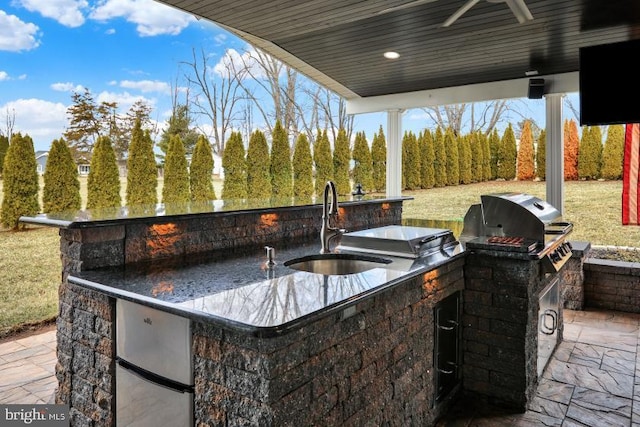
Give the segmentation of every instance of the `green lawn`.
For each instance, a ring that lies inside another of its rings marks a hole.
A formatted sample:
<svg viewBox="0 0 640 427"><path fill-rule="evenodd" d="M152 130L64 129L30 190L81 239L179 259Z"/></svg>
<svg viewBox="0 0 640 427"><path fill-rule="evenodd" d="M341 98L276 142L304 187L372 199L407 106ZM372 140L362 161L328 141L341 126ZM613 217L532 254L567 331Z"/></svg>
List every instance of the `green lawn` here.
<svg viewBox="0 0 640 427"><path fill-rule="evenodd" d="M36 324L54 319L57 312L57 290L61 275L58 230L53 228L29 226L25 232L0 231L0 338L30 324ZM575 227L570 239L590 241L593 245L607 245L640 247L640 227L621 226L621 203L622 181L603 182L566 182L565 187L565 210L564 219L573 222ZM487 182L477 184L407 192L403 193L415 199L404 203L403 218L443 220L455 220L459 231L463 217L471 204L479 203L481 194L508 191L528 193L543 198L546 190L546 183L524 182ZM215 181L217 197L221 195L221 181ZM82 194L86 194L86 179L82 179ZM0 181L0 199L2 194L2 181ZM158 191L161 193L161 182Z"/></svg>

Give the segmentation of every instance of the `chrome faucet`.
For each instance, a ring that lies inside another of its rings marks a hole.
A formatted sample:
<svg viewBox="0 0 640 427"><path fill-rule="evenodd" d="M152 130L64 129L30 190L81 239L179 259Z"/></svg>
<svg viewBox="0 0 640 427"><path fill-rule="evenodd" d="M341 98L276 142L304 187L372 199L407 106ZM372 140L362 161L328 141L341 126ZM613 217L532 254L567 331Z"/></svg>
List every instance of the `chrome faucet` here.
<svg viewBox="0 0 640 427"><path fill-rule="evenodd" d="M338 213L338 202L337 193L335 185L332 181L327 181L324 189L323 204L322 226L320 234L321 236L321 253L331 253L330 244L331 240L340 237L346 230L331 226L331 218L337 217ZM328 200L331 196L331 203L330 206Z"/></svg>

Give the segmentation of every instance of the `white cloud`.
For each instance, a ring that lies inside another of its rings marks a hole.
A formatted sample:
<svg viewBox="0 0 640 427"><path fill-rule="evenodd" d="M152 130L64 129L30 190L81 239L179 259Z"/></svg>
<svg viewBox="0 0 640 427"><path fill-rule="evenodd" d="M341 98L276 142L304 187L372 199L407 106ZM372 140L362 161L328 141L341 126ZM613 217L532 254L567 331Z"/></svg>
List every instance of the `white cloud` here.
<svg viewBox="0 0 640 427"><path fill-rule="evenodd" d="M9 80L9 76L7 72L3 71L0 71L0 81Z"/></svg>
<svg viewBox="0 0 640 427"><path fill-rule="evenodd" d="M176 10L153 0L101 0L90 15L90 18L99 21L107 21L114 18L123 18L132 23L137 24L136 28L140 36L154 36L164 34L177 35L192 22L196 20L193 16Z"/></svg>
<svg viewBox="0 0 640 427"><path fill-rule="evenodd" d="M245 74L245 78L249 78L252 76L257 79L261 78L265 76L264 69L260 66L256 60L257 53L251 46L246 50L241 53L232 48L226 50L219 62L213 67L213 72L221 76L226 76L228 73L227 68L239 70L244 68L245 66L249 68L251 76Z"/></svg>
<svg viewBox="0 0 640 427"><path fill-rule="evenodd" d="M38 38L39 32L39 27L34 24L24 22L14 15L9 15L0 9L0 51L8 51L17 52L34 49L39 46L40 42Z"/></svg>
<svg viewBox="0 0 640 427"><path fill-rule="evenodd" d="M59 83L54 83L50 85L51 89L56 91L65 92L84 92L85 88L81 85L74 85L73 83L69 82L57 82Z"/></svg>
<svg viewBox="0 0 640 427"><path fill-rule="evenodd" d="M144 93L153 92L157 92L165 94L170 94L171 90L170 86L166 82L146 80L136 81L125 80L120 82L120 87L131 89L135 89L139 90Z"/></svg>
<svg viewBox="0 0 640 427"><path fill-rule="evenodd" d="M34 148L37 150L48 150L53 140L61 137L65 129L67 122L67 117L66 115L67 107L61 103L55 103L39 99L30 98L32 99L19 99L12 101L0 106L0 117L4 119L6 111L15 116L14 131L29 135L34 140Z"/></svg>
<svg viewBox="0 0 640 427"><path fill-rule="evenodd" d="M129 110L133 104L134 104L138 101L142 101L154 109L156 102L156 100L152 98L147 98L143 96L137 95L133 95L127 92L119 93L104 91L95 97L96 103L99 104L103 102L116 102L118 106L118 110L121 112L125 112Z"/></svg>
<svg viewBox="0 0 640 427"><path fill-rule="evenodd" d="M215 36L214 35L214 40L218 45L222 45L226 42L227 38L227 35L223 33L220 33Z"/></svg>
<svg viewBox="0 0 640 427"><path fill-rule="evenodd" d="M53 19L65 26L73 28L81 26L85 20L82 10L87 8L88 4L86 0L18 0L23 7L32 12L37 12L45 17Z"/></svg>
<svg viewBox="0 0 640 427"><path fill-rule="evenodd" d="M18 76L18 80L26 80L27 76L26 74L22 74Z"/></svg>
<svg viewBox="0 0 640 427"><path fill-rule="evenodd" d="M107 30L106 29L105 34L110 35L112 35L116 33L116 30L112 28L111 28Z"/></svg>

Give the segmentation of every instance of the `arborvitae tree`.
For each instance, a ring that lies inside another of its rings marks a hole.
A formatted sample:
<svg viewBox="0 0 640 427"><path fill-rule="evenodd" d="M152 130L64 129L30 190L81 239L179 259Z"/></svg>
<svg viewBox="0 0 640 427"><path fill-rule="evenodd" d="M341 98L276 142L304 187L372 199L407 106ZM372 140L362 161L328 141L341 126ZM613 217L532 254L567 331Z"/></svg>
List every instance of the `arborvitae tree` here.
<svg viewBox="0 0 640 427"><path fill-rule="evenodd" d="M447 185L458 185L460 181L459 156L458 149L457 138L452 128L447 128L444 135L444 142L446 157Z"/></svg>
<svg viewBox="0 0 640 427"><path fill-rule="evenodd" d="M523 181L532 180L535 175L534 157L535 157L533 140L533 136L531 128L531 123L529 120L525 120L522 128L519 147L517 154L517 179Z"/></svg>
<svg viewBox="0 0 640 427"><path fill-rule="evenodd" d="M278 119L273 130L270 172L271 172L272 196L279 198L289 198L293 196L293 191L291 153L288 137L286 131Z"/></svg>
<svg viewBox="0 0 640 427"><path fill-rule="evenodd" d="M610 125L607 131L607 135L603 151L601 174L602 178L609 180L616 180L621 179L622 175L624 152L624 148L625 130L624 125Z"/></svg>
<svg viewBox="0 0 640 427"><path fill-rule="evenodd" d="M483 157L483 181L485 181L493 179L491 165L491 149L489 136L478 130L477 134L479 140L482 147Z"/></svg>
<svg viewBox="0 0 640 427"><path fill-rule="evenodd" d="M313 161L309 142L306 134L300 133L297 139L294 147L293 160L293 195L300 201L304 201L311 198L314 192L312 173L313 167Z"/></svg>
<svg viewBox="0 0 640 427"><path fill-rule="evenodd" d="M235 199L243 199L247 197L247 178L245 152L241 134L240 132L232 132L225 145L222 161L222 166L224 170L224 180L222 194L222 199L229 201Z"/></svg>
<svg viewBox="0 0 640 427"><path fill-rule="evenodd" d="M269 147L265 136L263 132L259 130L255 130L250 137L247 153L246 164L247 162L247 197L251 199L266 199L270 198L272 193L271 184Z"/></svg>
<svg viewBox="0 0 640 427"><path fill-rule="evenodd" d="M164 170L164 183L162 195L162 202L166 204L187 203L190 199L190 189L188 168L185 150L182 139L179 135L175 134L170 137L169 144L166 155Z"/></svg>
<svg viewBox="0 0 640 427"><path fill-rule="evenodd" d="M93 148L89 174L87 182L87 209L119 208L122 203L120 195L120 183L119 172L116 160L116 156L109 137L101 136L97 140Z"/></svg>
<svg viewBox="0 0 640 427"><path fill-rule="evenodd" d="M167 121L167 126L162 132L158 147L163 154L158 156L163 163L167 154L171 136L176 135L180 136L187 154L191 154L200 135L192 126L193 119L189 110L189 106L184 104L178 104L174 106L172 114Z"/></svg>
<svg viewBox="0 0 640 427"><path fill-rule="evenodd" d="M538 138L536 153L536 176L541 180L546 180L546 130L542 129Z"/></svg>
<svg viewBox="0 0 640 427"><path fill-rule="evenodd" d="M373 165L373 184L376 191L381 192L386 190L386 162L387 160L386 139L381 125L378 133L374 134L372 144L371 154Z"/></svg>
<svg viewBox="0 0 640 427"><path fill-rule="evenodd" d="M509 123L504 133L500 143L498 170L498 177L508 181L516 178L516 169L517 151L515 137L511 123Z"/></svg>
<svg viewBox="0 0 640 427"><path fill-rule="evenodd" d="M565 120L563 128L564 136L564 180L578 180L578 161L579 139L577 125L574 120Z"/></svg>
<svg viewBox="0 0 640 427"><path fill-rule="evenodd" d="M492 132L488 138L490 153L490 164L491 174L489 179L494 180L498 178L498 169L501 141L501 139L498 133L497 129L494 128Z"/></svg>
<svg viewBox="0 0 640 427"><path fill-rule="evenodd" d="M472 166L471 149L470 141L471 137L470 135L458 136L459 172L460 170L459 179L460 184L469 184L472 182L473 174Z"/></svg>
<svg viewBox="0 0 640 427"><path fill-rule="evenodd" d="M405 133L402 143L403 150L402 155L402 165L403 169L402 173L403 181L403 188L411 190L419 189L421 186L420 177L420 151L418 141L416 135L410 131Z"/></svg>
<svg viewBox="0 0 640 427"><path fill-rule="evenodd" d="M132 134L131 141L129 145L129 156L127 162L127 177L126 200L127 205L148 205L157 203L157 170L153 148L153 142L149 132L142 131L140 119L136 119Z"/></svg>
<svg viewBox="0 0 640 427"><path fill-rule="evenodd" d="M80 209L81 205L80 186L77 168L70 151L63 138L53 140L47 161L44 175L43 204L43 211L47 213L61 212Z"/></svg>
<svg viewBox="0 0 640 427"><path fill-rule="evenodd" d="M4 160L3 175L3 196L0 219L3 226L17 230L25 227L19 220L20 216L35 216L40 209L38 198L39 186L33 141L30 136L17 133L12 135L10 144Z"/></svg>
<svg viewBox="0 0 640 427"><path fill-rule="evenodd" d="M6 154L9 147L9 140L7 136L1 135L0 136L0 177L2 177L3 171L3 165Z"/></svg>
<svg viewBox="0 0 640 427"><path fill-rule="evenodd" d="M418 141L419 142L421 162L420 160L421 170L421 188L427 189L433 187L435 178L434 163L434 150L433 137L431 133L427 128L420 133Z"/></svg>
<svg viewBox="0 0 640 427"><path fill-rule="evenodd" d="M346 195L351 193L349 176L350 166L350 147L345 128L340 128L334 144L333 162L334 168L334 177L336 189L339 195Z"/></svg>
<svg viewBox="0 0 640 427"><path fill-rule="evenodd" d="M193 151L191 163L189 170L190 196L192 201L200 202L204 202L216 199L212 181L212 174L214 165L214 161L211 146L208 140L204 135L200 135Z"/></svg>
<svg viewBox="0 0 640 427"><path fill-rule="evenodd" d="M371 153L369 147L364 131L356 133L353 150L352 157L354 161L353 179L355 184L361 184L364 191L369 192L373 191L372 160Z"/></svg>
<svg viewBox="0 0 640 427"><path fill-rule="evenodd" d="M314 153L313 153L315 168L315 193L318 197L322 196L325 185L327 181L333 180L333 160L330 143L326 129L323 131L318 130L318 135L314 147Z"/></svg>
<svg viewBox="0 0 640 427"><path fill-rule="evenodd" d="M477 131L472 131L468 136L471 155L471 182L480 182L484 180L484 167L483 163L484 159L483 151L483 147Z"/></svg>
<svg viewBox="0 0 640 427"><path fill-rule="evenodd" d="M578 157L578 177L581 179L598 179L600 174L600 170L602 155L602 138L600 129L597 125L593 127L588 127L583 129L581 142L580 143Z"/></svg>
<svg viewBox="0 0 640 427"><path fill-rule="evenodd" d="M447 155L445 147L444 135L440 126L436 130L434 140L434 166L435 176L434 183L435 187L443 187L447 185L447 164L446 159Z"/></svg>

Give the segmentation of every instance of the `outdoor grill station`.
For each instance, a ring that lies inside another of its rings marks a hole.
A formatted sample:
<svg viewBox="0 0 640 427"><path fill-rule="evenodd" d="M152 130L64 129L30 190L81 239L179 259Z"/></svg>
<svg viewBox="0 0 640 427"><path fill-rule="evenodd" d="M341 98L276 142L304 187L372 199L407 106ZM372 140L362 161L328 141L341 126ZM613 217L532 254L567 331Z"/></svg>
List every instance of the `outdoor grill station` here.
<svg viewBox="0 0 640 427"><path fill-rule="evenodd" d="M186 214L129 217L126 213L85 212L29 217L21 221L60 227L63 268L58 325L57 403L69 403L74 422L107 425L148 425L170 421L174 425L300 425L300 419L312 425L360 424L373 420L432 425L447 412L455 400L470 396L522 412L531 400L544 367L562 337L562 273L573 253L567 240L572 228L549 203L523 193L483 194L480 204L469 207L460 240L448 229L401 226L402 203L408 198L358 196L349 201L298 206L226 210L220 200ZM321 253L323 228L340 230L328 253Z"/></svg>

